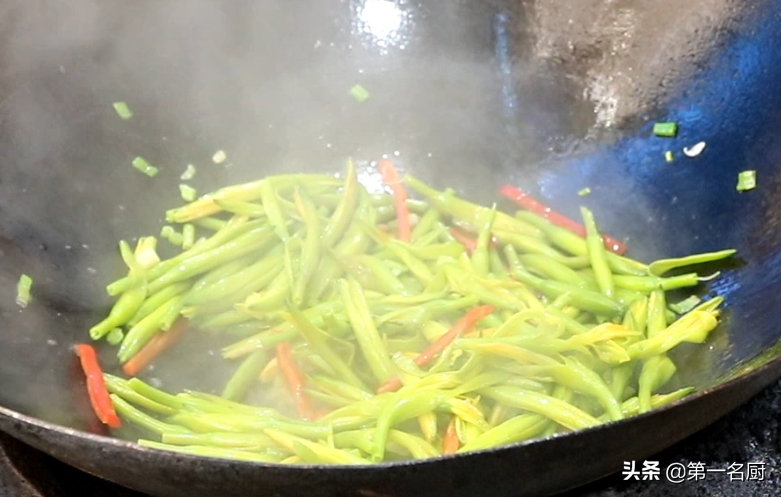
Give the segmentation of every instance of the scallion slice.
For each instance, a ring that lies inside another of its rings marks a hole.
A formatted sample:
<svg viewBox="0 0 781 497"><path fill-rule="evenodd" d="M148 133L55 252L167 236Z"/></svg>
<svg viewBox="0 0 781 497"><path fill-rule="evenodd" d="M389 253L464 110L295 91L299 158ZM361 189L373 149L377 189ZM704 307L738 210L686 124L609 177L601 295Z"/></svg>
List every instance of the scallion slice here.
<svg viewBox="0 0 781 497"><path fill-rule="evenodd" d="M31 295L31 287L33 282L32 278L25 274L22 274L19 279L17 286L17 293L16 302L20 307L25 308L29 303Z"/></svg>
<svg viewBox="0 0 781 497"><path fill-rule="evenodd" d="M364 102L370 97L370 93L362 86L358 84L352 87L349 92L354 99L359 102Z"/></svg>
<svg viewBox="0 0 781 497"><path fill-rule="evenodd" d="M675 137L678 131L678 127L677 123L673 122L660 122L654 124L653 128L653 132L656 136L661 137Z"/></svg>
<svg viewBox="0 0 781 497"><path fill-rule="evenodd" d="M186 181L192 179L195 175L197 171L194 165L190 164L188 164L185 171L184 172L180 177L181 180Z"/></svg>
<svg viewBox="0 0 781 497"><path fill-rule="evenodd" d="M192 202L196 199L197 195L197 190L189 185L183 184L179 184L180 194L182 199L188 202Z"/></svg>
<svg viewBox="0 0 781 497"><path fill-rule="evenodd" d="M113 105L115 111L120 118L124 120L128 120L133 117L133 113L130 109L126 102L114 102Z"/></svg>
<svg viewBox="0 0 781 497"><path fill-rule="evenodd" d="M223 150L219 150L214 153L212 159L215 164L219 164L225 161L227 158L226 152Z"/></svg>
<svg viewBox="0 0 781 497"><path fill-rule="evenodd" d="M747 170L739 173L738 177L737 190L741 192L751 190L756 187L756 170Z"/></svg>
<svg viewBox="0 0 781 497"><path fill-rule="evenodd" d="M155 177L159 172L158 168L154 167L147 161L141 157L136 157L132 162L133 166L138 170L150 177Z"/></svg>

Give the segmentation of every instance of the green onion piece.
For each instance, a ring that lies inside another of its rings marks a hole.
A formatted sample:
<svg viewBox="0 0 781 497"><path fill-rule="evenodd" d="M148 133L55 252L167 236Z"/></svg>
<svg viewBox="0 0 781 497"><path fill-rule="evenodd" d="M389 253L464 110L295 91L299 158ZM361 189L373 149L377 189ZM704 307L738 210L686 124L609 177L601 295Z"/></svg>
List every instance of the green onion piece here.
<svg viewBox="0 0 781 497"><path fill-rule="evenodd" d="M676 137L678 130L678 125L673 122L660 122L654 124L653 128L653 132L656 136L663 137Z"/></svg>
<svg viewBox="0 0 781 497"><path fill-rule="evenodd" d="M184 241L183 233L173 232L167 239L170 243L176 246L182 246Z"/></svg>
<svg viewBox="0 0 781 497"><path fill-rule="evenodd" d="M175 231L173 227L169 225L165 225L161 230L160 234L162 238L168 239L171 235L175 233Z"/></svg>
<svg viewBox="0 0 781 497"><path fill-rule="evenodd" d="M738 178L737 191L746 191L754 189L756 186L756 170L747 170L739 173Z"/></svg>
<svg viewBox="0 0 781 497"><path fill-rule="evenodd" d="M184 172L180 177L180 179L186 181L192 179L195 175L197 171L194 165L190 164L188 164Z"/></svg>
<svg viewBox="0 0 781 497"><path fill-rule="evenodd" d="M589 195L591 192L591 191L590 187L585 187L578 192L578 195L582 197L585 196Z"/></svg>
<svg viewBox="0 0 781 497"><path fill-rule="evenodd" d="M227 156L224 150L219 150L214 153L212 159L215 164L220 164L226 160Z"/></svg>
<svg viewBox="0 0 781 497"><path fill-rule="evenodd" d="M159 172L159 170L141 157L136 157L132 162L133 166L140 171L150 177L155 177Z"/></svg>
<svg viewBox="0 0 781 497"><path fill-rule="evenodd" d="M16 302L20 307L25 308L29 304L30 298L30 292L33 281L28 275L22 274L19 279L17 286L17 293Z"/></svg>
<svg viewBox="0 0 781 497"><path fill-rule="evenodd" d="M116 328L109 332L106 338L109 344L114 345L119 345L124 338L124 331L120 328Z"/></svg>
<svg viewBox="0 0 781 497"><path fill-rule="evenodd" d="M195 225L188 223L183 226L182 236L183 238L181 245L183 250L188 250L194 245L195 241Z"/></svg>
<svg viewBox="0 0 781 497"><path fill-rule="evenodd" d="M674 158L673 152L668 150L668 151L665 152L664 156L666 161L669 162L673 162Z"/></svg>
<svg viewBox="0 0 781 497"><path fill-rule="evenodd" d="M669 305L669 308L673 311L678 314L684 314L695 308L696 306L700 304L701 300L697 295L692 295L687 298L677 303Z"/></svg>
<svg viewBox="0 0 781 497"><path fill-rule="evenodd" d="M113 106L116 112L121 119L126 120L133 118L133 113L125 102L113 102Z"/></svg>
<svg viewBox="0 0 781 497"><path fill-rule="evenodd" d="M370 94L363 86L359 85L355 85L350 89L349 93L355 100L359 102L363 102L367 100L370 96Z"/></svg>
<svg viewBox="0 0 781 497"><path fill-rule="evenodd" d="M197 190L189 185L183 184L179 184L180 194L182 199L188 202L192 202L196 199L197 195Z"/></svg>

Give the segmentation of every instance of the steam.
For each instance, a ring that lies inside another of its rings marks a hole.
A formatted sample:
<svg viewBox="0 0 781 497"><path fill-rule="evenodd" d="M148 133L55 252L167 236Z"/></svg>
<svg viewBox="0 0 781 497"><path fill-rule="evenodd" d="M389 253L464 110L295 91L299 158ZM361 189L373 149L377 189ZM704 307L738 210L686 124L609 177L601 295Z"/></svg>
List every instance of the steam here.
<svg viewBox="0 0 781 497"><path fill-rule="evenodd" d="M199 167L194 184L202 194L225 185L285 171L340 171L350 156L364 165L388 155L400 169L463 191L493 192L492 175L457 174L459 170L497 167L496 149L504 138L490 30L490 13L455 1L428 11L404 0L225 2L190 0L111 2L76 0L65 4L39 1L7 2L0 7L2 26L0 96L0 236L13 246L14 257L0 257L1 281L15 282L22 271L33 276L32 303L22 312L14 308L13 284L4 285L2 300L10 328L28 332L12 346L3 341L0 385L6 385L0 403L65 424L79 424L62 413L72 412L66 368L72 343L86 340L88 327L101 319L111 303L104 285L126 274L116 251L116 242L159 232L165 210L178 204L179 176L188 162ZM159 367L154 373L172 391L185 386L221 387L235 365L220 360L217 347L201 342L172 351L168 358L176 367ZM134 170L129 161L140 155L161 170L153 181ZM111 104L125 100L135 114L129 122L117 118ZM362 104L349 97L349 89L360 83L372 96ZM213 165L211 155L221 148L229 155L226 164ZM113 368L110 350L103 365ZM35 371L37 380L20 386Z"/></svg>
<svg viewBox="0 0 781 497"><path fill-rule="evenodd" d="M21 271L33 275L33 303L22 313L13 308L14 284L2 284L1 307L10 329L28 332L0 353L0 372L0 380L1 404L13 404L46 418L65 411L69 401L60 392L68 344L86 339L88 328L109 305L104 286L124 272L116 252L116 241L159 232L163 211L178 204L178 176L189 162L199 166L195 185L203 193L224 185L284 171L339 171L348 156L366 163L389 155L401 170L469 194L478 201L495 197L496 180L511 166L528 181L531 176L514 164L504 164L507 137L491 29L492 16L506 8L518 25L534 20L525 38L514 40L518 116L543 134L549 121L563 123L558 132L584 134L592 122L571 126L574 116L566 109L591 98L599 124L610 125L643 110L656 86L678 70L691 52L724 24L716 17L730 8L729 0L710 0L686 6L673 0L656 2L646 17L617 1L572 10L567 2L431 2L423 8L408 0L215 1L209 0L72 0L67 2L21 1L0 4L0 241L12 246L0 258L0 282L16 282ZM201 347L199 355L179 354L183 365L175 379L192 386L201 380L219 383L219 375L201 364L219 362ZM561 73L575 82L568 87L535 79L550 60L562 61ZM162 170L152 182L129 165L138 154ZM110 104L126 100L136 115L131 121L118 120ZM357 103L347 93L357 83L372 93L369 102ZM511 144L520 160L531 157L533 140ZM209 160L216 150L225 149L230 161L218 167ZM37 380L20 388L20 373L38 372ZM660 23L671 30L661 37L656 30ZM585 27L578 38L567 26ZM46 412L40 411L42 396L49 403ZM45 346L52 339L59 356ZM671 55L682 62L670 69ZM702 35L692 42L698 26Z"/></svg>

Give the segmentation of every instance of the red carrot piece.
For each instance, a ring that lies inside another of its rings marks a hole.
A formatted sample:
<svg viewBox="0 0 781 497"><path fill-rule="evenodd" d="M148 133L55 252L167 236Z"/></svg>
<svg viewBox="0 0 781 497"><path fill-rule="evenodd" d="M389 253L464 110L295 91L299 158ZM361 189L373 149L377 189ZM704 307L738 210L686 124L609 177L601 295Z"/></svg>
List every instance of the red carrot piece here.
<svg viewBox="0 0 781 497"><path fill-rule="evenodd" d="M398 390L402 385L400 378L394 377L381 386L377 390L377 394L387 393L388 392L392 392Z"/></svg>
<svg viewBox="0 0 781 497"><path fill-rule="evenodd" d="M157 334L135 355L123 365L122 370L129 376L136 376L142 371L158 356L165 350L177 342L188 328L188 323L185 318L179 317L173 324L169 330Z"/></svg>
<svg viewBox="0 0 781 497"><path fill-rule="evenodd" d="M383 181L392 189L394 196L394 201L397 214L397 235L398 239L405 242L409 242L411 237L410 218L409 210L407 204L407 194L406 190L402 184L398 172L388 159L381 159L379 163L379 168Z"/></svg>
<svg viewBox="0 0 781 497"><path fill-rule="evenodd" d="M447 332L431 345L422 353L416 357L414 361L417 365L422 367L430 362L449 345L454 342L459 335L471 329L477 322L490 314L494 311L494 307L489 305L483 305L475 308L471 310L463 317Z"/></svg>
<svg viewBox="0 0 781 497"><path fill-rule="evenodd" d="M452 417L446 429L443 440L443 453L444 455L456 453L460 446L460 440L459 440L456 428L456 418Z"/></svg>
<svg viewBox="0 0 781 497"><path fill-rule="evenodd" d="M473 255L472 254L476 248L477 238L461 229L456 227L450 227L449 231L454 238L465 247L469 255ZM489 241L489 246L494 247L497 245L496 239L492 237Z"/></svg>
<svg viewBox="0 0 781 497"><path fill-rule="evenodd" d="M119 428L121 425L121 421L115 411L103 378L103 373L97 359L97 354L95 350L91 345L83 344L74 346L74 350L80 360L81 366L86 378L86 382L91 405L96 415L101 422L112 428Z"/></svg>
<svg viewBox="0 0 781 497"><path fill-rule="evenodd" d="M429 363L448 346L456 340L460 334L467 332L480 320L486 317L494 311L494 307L489 305L483 305L475 308L471 310L463 317L449 330L413 360L419 366L424 366ZM393 378L381 386L376 393L383 393L397 390L401 385L399 378Z"/></svg>
<svg viewBox="0 0 781 497"><path fill-rule="evenodd" d="M311 405L311 401L304 391L303 377L292 357L290 342L284 342L276 345L276 356L278 365L286 379L292 394L295 400L298 413L300 417L307 420L311 420L315 418L314 412Z"/></svg>
<svg viewBox="0 0 781 497"><path fill-rule="evenodd" d="M515 187L508 185L504 185L500 190L500 194L533 213L545 218L553 224L566 229L580 236L585 238L586 234L586 230L583 225L556 212ZM620 255L625 254L627 247L623 243L609 236L602 235L605 246L610 250Z"/></svg>
<svg viewBox="0 0 781 497"><path fill-rule="evenodd" d="M455 227L450 227L449 231L454 238L465 247L466 250L469 255L472 255L476 248L477 240L468 234Z"/></svg>

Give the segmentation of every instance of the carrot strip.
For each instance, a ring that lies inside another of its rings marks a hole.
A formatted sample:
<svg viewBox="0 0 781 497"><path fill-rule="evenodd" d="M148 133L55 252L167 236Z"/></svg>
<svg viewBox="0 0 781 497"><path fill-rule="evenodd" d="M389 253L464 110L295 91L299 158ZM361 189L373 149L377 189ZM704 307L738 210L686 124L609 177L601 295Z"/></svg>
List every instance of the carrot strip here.
<svg viewBox="0 0 781 497"><path fill-rule="evenodd" d="M383 181L392 189L394 196L394 201L397 214L397 235L398 239L405 242L409 242L411 237L410 218L409 210L407 204L407 193L401 182L398 172L388 159L381 159L379 163L379 168Z"/></svg>
<svg viewBox="0 0 781 497"><path fill-rule="evenodd" d="M448 425L444 435L443 442L443 455L454 454L459 449L460 445L460 440L459 440L456 428L456 418L452 417Z"/></svg>
<svg viewBox="0 0 781 497"><path fill-rule="evenodd" d="M473 255L472 254L476 248L477 243L477 239L472 235L459 228L455 227L450 227L449 231L454 238L465 247L469 255ZM495 238L491 237L489 241L489 246L494 247L498 244Z"/></svg>
<svg viewBox="0 0 781 497"><path fill-rule="evenodd" d="M304 393L303 379L302 375L292 357L290 342L284 342L276 345L276 356L279 367L286 379L296 403L297 410L300 417L307 420L311 420L315 418L309 397Z"/></svg>
<svg viewBox="0 0 781 497"><path fill-rule="evenodd" d="M448 346L456 340L460 334L467 332L480 320L486 317L494 311L494 307L490 305L482 305L471 310L463 317L449 330L413 360L419 366L424 366L429 363ZM377 393L383 393L397 390L401 386L401 382L399 378L395 377L378 388Z"/></svg>
<svg viewBox="0 0 781 497"><path fill-rule="evenodd" d="M483 305L475 308L471 310L463 317L447 332L431 345L422 353L416 357L414 361L418 366L422 366L426 365L430 362L449 345L455 341L460 334L469 330L480 320L486 317L494 311L494 307L489 305Z"/></svg>
<svg viewBox="0 0 781 497"><path fill-rule="evenodd" d="M400 378L394 377L381 386L377 390L377 394L387 393L388 392L392 392L398 390L402 385Z"/></svg>
<svg viewBox="0 0 781 497"><path fill-rule="evenodd" d="M79 357L82 369L86 377L86 382L91 405L96 415L101 422L112 428L119 428L121 425L121 421L115 411L103 378L103 373L98 362L96 350L90 345L84 344L79 344L74 347L75 354Z"/></svg>
<svg viewBox="0 0 781 497"><path fill-rule="evenodd" d="M504 185L500 190L500 194L516 203L518 205L548 220L553 224L569 230L578 235L585 238L586 234L586 230L583 225L570 219L565 216L554 211L550 208L532 198L528 195L515 187L508 185ZM625 254L627 247L623 243L609 236L602 235L605 246L610 250L620 255Z"/></svg>
<svg viewBox="0 0 781 497"><path fill-rule="evenodd" d="M455 227L450 227L449 231L454 238L465 247L466 250L469 255L472 255L476 248L477 240L466 233Z"/></svg>
<svg viewBox="0 0 781 497"><path fill-rule="evenodd" d="M168 330L157 334L134 356L123 365L122 370L129 376L136 376L142 371L158 356L165 350L177 342L188 328L188 321L184 318L179 317Z"/></svg>

